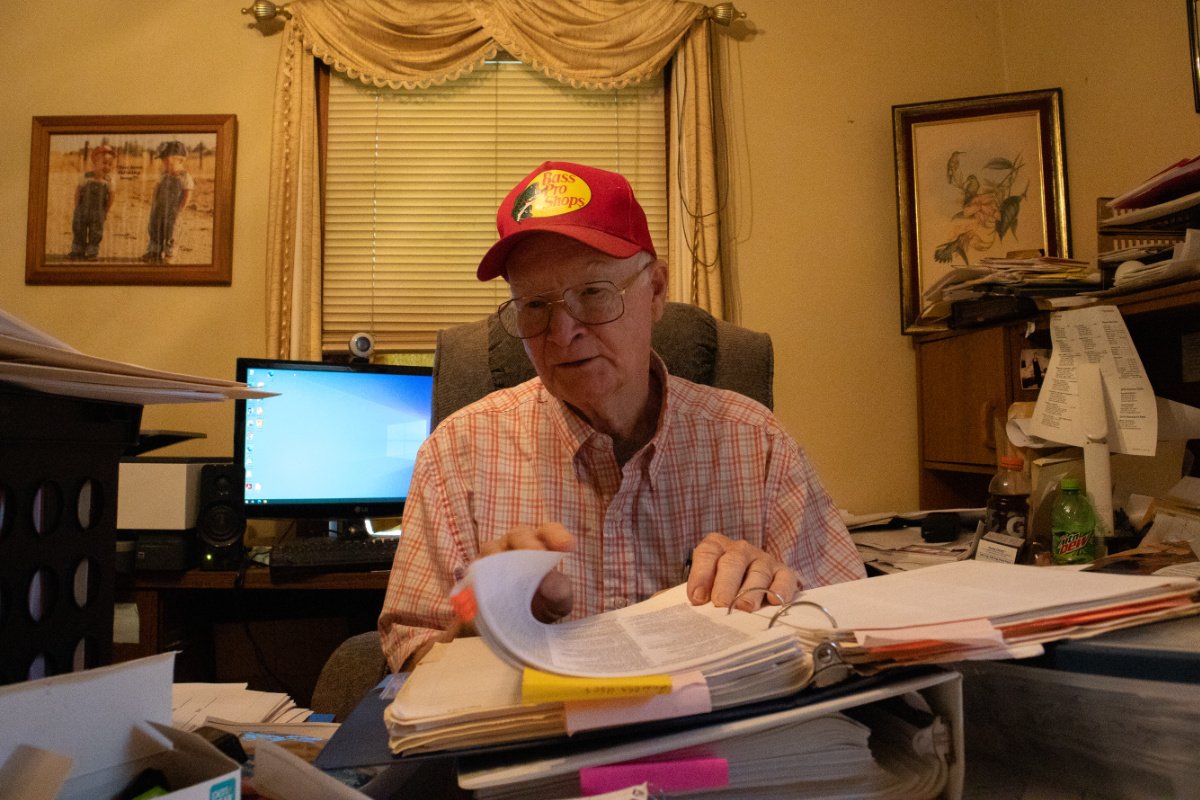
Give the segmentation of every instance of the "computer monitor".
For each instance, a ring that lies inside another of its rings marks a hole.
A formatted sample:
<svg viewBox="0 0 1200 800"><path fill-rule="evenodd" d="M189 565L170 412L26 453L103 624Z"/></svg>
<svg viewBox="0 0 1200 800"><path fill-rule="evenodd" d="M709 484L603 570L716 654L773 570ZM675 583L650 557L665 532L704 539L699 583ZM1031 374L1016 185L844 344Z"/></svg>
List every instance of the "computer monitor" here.
<svg viewBox="0 0 1200 800"><path fill-rule="evenodd" d="M401 516L418 450L430 432L432 408L432 368L364 363L336 364L304 361L238 358L237 378L252 387L280 394L271 397L236 401L234 459L243 476L243 506L247 518L326 520L352 525L374 518Z"/></svg>

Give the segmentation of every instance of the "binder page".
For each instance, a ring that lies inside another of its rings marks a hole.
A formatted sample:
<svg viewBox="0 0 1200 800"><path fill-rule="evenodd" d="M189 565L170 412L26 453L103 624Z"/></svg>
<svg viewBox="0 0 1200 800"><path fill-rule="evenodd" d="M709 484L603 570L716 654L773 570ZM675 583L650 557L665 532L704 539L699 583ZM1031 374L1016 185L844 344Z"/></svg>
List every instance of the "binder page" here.
<svg viewBox="0 0 1200 800"><path fill-rule="evenodd" d="M1095 364L1100 367L1110 452L1154 456L1157 439L1157 409L1153 390L1120 312L1115 306L1096 306L1053 313L1051 317L1052 354L1029 428L1031 433L1048 441L1083 447L1088 442L1083 423L1084 402L1089 399L1083 396L1078 371L1082 365Z"/></svg>
<svg viewBox="0 0 1200 800"><path fill-rule="evenodd" d="M473 563L464 582L470 586L477 607L476 626L482 636L502 658L517 666L532 666L543 671L589 677L609 677L679 672L719 665L768 649L803 657L793 631L779 627L768 629L760 616L714 608L711 604L694 608L687 598L684 584L633 606L583 619L550 625L538 621L531 612L531 602L541 580L565 556L561 553L544 551L511 551L488 556Z"/></svg>
<svg viewBox="0 0 1200 800"><path fill-rule="evenodd" d="M805 591L800 599L821 604L836 620L840 631L941 625L966 620L987 619L995 626L1077 613L1149 599L1196 592L1200 585L1188 578L1108 574L971 560L967 560L867 579L824 586ZM779 619L782 626L796 625L789 615ZM751 617L772 613L762 608Z"/></svg>

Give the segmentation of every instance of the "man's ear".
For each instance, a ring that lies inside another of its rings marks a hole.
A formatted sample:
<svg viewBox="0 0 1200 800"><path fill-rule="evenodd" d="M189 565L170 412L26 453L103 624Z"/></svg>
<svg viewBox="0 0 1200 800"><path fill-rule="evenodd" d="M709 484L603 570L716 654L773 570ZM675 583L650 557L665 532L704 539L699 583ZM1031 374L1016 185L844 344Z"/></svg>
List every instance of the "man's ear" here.
<svg viewBox="0 0 1200 800"><path fill-rule="evenodd" d="M650 279L653 292L652 297L652 307L653 321L657 322L661 319L665 311L665 306L668 299L669 276L667 262L657 258L650 268Z"/></svg>

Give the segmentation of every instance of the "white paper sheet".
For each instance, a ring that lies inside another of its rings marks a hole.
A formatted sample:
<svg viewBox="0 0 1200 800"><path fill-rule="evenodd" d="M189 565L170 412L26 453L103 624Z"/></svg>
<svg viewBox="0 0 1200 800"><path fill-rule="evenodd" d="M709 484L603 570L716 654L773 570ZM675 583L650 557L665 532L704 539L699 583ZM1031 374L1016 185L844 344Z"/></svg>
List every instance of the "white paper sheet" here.
<svg viewBox="0 0 1200 800"><path fill-rule="evenodd" d="M1082 408L1077 367L1084 364L1098 364L1102 375L1110 452L1154 456L1157 439L1157 410L1153 391L1119 310L1113 306L1096 306L1053 313L1050 322L1053 350L1047 373L1038 397L1029 431L1045 440L1083 447L1087 440L1082 424Z"/></svg>
<svg viewBox="0 0 1200 800"><path fill-rule="evenodd" d="M510 663L563 674L600 677L677 673L709 665L726 656L740 657L756 645L786 649L795 639L783 628L768 629L761 619L746 613L731 614L710 605L696 607L689 604L684 583L631 607L552 626L540 622L532 615L531 602L541 580L565 554L547 551L512 551L481 558L471 565L466 581L474 591L477 608L476 627L497 653Z"/></svg>

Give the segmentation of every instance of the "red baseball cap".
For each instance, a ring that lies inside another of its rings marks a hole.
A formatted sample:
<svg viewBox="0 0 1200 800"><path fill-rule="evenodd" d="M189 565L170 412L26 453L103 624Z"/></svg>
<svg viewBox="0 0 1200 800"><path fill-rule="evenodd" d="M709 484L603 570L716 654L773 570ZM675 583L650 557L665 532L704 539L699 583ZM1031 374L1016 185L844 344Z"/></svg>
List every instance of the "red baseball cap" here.
<svg viewBox="0 0 1200 800"><path fill-rule="evenodd" d="M626 258L643 251L656 255L644 212L637 200L628 181L617 173L574 163L546 161L514 186L505 197L497 212L497 228L500 238L483 257L477 271L477 278L483 282L506 274L506 258L513 247L522 239L535 232L550 232L569 237L613 257Z"/></svg>

